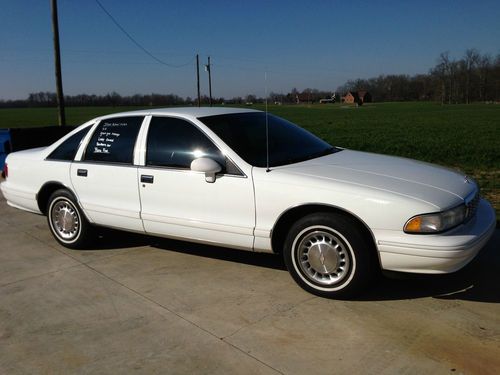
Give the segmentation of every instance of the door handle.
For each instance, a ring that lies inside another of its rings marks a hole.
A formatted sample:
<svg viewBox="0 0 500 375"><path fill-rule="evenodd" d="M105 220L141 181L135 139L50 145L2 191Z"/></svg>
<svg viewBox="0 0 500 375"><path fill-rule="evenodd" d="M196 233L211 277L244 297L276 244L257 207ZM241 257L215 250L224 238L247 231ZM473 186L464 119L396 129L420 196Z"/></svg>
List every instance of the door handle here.
<svg viewBox="0 0 500 375"><path fill-rule="evenodd" d="M151 183L151 185L154 181L154 176L152 175L141 175L141 182L144 183Z"/></svg>
<svg viewBox="0 0 500 375"><path fill-rule="evenodd" d="M85 169L78 169L77 172L77 176L86 177L87 177L88 173L89 172Z"/></svg>

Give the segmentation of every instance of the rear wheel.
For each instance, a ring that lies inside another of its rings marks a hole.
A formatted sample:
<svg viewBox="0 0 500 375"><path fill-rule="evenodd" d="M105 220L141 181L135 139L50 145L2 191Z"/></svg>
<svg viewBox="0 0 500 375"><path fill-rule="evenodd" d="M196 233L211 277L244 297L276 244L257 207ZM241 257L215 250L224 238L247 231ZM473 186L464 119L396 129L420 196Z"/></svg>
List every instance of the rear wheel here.
<svg viewBox="0 0 500 375"><path fill-rule="evenodd" d="M303 289L320 296L336 298L353 296L362 290L372 278L378 268L372 243L365 235L356 222L347 216L331 213L319 213L306 216L295 223L291 228L285 242L284 253L284 259L288 269L293 278Z"/></svg>
<svg viewBox="0 0 500 375"><path fill-rule="evenodd" d="M78 249L88 246L93 238L93 229L90 224L86 219L76 201L76 199L72 193L65 189L61 189L54 192L49 199L47 211L47 217L50 230L57 241L64 246L69 248Z"/></svg>

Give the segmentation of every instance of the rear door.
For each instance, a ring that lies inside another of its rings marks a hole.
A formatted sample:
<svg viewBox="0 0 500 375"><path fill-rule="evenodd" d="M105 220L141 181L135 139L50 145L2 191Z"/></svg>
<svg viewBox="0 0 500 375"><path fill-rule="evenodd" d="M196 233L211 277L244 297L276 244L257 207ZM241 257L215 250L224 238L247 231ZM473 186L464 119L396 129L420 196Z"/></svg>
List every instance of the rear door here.
<svg viewBox="0 0 500 375"><path fill-rule="evenodd" d="M137 167L134 163L135 146L144 116L130 116L126 117L118 117L102 120L97 125L86 146L84 152L80 152L71 168L71 181L77 196L82 207L91 221L97 224L142 232L143 226L140 217L140 203L137 176Z"/></svg>

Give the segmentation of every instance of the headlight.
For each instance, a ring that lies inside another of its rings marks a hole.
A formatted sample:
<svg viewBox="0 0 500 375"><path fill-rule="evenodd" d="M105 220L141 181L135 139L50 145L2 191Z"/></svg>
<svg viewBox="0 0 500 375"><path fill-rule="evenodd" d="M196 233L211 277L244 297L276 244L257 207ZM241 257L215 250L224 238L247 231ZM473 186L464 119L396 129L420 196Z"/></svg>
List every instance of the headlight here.
<svg viewBox="0 0 500 375"><path fill-rule="evenodd" d="M436 233L445 231L460 224L464 221L466 213L465 205L461 205L443 212L419 215L415 216L408 220L404 227L404 232L409 233Z"/></svg>

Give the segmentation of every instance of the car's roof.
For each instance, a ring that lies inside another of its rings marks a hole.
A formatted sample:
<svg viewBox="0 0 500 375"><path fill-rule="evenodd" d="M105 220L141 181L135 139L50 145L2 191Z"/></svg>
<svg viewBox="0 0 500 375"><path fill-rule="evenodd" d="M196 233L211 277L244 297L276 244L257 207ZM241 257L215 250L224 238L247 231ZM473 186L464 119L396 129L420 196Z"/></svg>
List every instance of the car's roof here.
<svg viewBox="0 0 500 375"><path fill-rule="evenodd" d="M193 118L237 113L260 112L256 110L245 108L219 107L173 107L169 108L162 108L148 109L116 113L99 117L101 119L113 117L119 117L137 115L166 115Z"/></svg>

